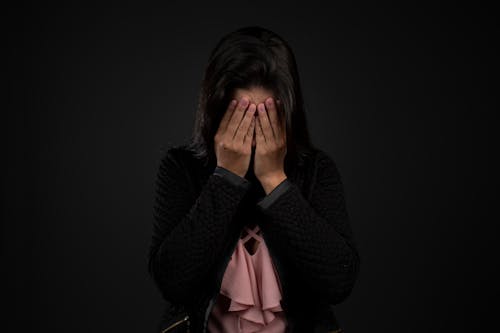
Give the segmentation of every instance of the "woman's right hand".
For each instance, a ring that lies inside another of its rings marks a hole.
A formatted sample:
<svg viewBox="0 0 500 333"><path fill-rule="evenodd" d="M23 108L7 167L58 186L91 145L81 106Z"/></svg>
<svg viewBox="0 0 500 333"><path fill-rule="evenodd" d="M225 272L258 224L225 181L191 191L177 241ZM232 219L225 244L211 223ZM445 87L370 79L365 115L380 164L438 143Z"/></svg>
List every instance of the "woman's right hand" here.
<svg viewBox="0 0 500 333"><path fill-rule="evenodd" d="M255 119L254 115L256 108L255 104L250 104L248 99L244 96L240 101L232 100L227 109L221 121L217 132L214 138L214 147L217 160L217 165L226 169L242 177L244 177L247 172L251 158L252 150L252 141L254 133L255 123Z"/></svg>

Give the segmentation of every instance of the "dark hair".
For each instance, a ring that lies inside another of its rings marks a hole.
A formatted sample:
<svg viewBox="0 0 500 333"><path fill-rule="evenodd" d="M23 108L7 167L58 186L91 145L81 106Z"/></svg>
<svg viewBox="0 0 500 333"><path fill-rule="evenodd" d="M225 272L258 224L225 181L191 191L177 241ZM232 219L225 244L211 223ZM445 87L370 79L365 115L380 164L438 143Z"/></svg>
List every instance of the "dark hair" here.
<svg viewBox="0 0 500 333"><path fill-rule="evenodd" d="M258 26L251 26L241 28L228 34L221 39L211 53L209 59L202 82L197 112L191 140L188 147L196 157L204 159L205 164L215 165L216 159L214 148L214 137L218 129L219 124L236 89L241 87L247 89L253 86L260 86L273 92L275 98L281 100L281 121L286 121L287 143L287 152L285 160L285 171L302 163L306 154L314 149L311 142L306 121L303 99L295 57L288 43L274 32Z"/></svg>

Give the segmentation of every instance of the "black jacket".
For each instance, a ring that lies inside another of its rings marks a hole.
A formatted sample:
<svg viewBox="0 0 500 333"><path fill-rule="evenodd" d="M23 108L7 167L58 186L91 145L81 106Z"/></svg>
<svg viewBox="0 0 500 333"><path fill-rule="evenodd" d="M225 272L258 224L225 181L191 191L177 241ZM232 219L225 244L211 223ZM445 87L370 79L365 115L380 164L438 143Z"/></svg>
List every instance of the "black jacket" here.
<svg viewBox="0 0 500 333"><path fill-rule="evenodd" d="M346 206L342 182L335 162L323 151L316 149L307 156L304 163L287 173L287 178L266 196L262 187L250 169L245 178L215 165L205 166L186 149L184 144L168 149L161 160L156 181L153 233L149 256L149 271L161 293L165 306L157 331L184 332L188 325L191 333L205 333L209 315L221 285L223 276L244 225L252 221L259 225L280 279L283 291L281 304L287 319L287 332L341 332L333 311L333 306L344 300L351 292L359 271L359 257L353 238Z"/></svg>

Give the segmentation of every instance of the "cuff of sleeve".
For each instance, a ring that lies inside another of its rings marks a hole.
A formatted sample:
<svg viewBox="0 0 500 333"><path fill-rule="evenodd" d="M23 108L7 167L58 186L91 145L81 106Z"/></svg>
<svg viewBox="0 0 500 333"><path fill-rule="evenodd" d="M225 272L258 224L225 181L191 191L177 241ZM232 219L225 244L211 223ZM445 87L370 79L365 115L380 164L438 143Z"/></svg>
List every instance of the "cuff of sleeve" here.
<svg viewBox="0 0 500 333"><path fill-rule="evenodd" d="M221 177L227 180L232 184L236 186L238 186L248 188L250 187L251 183L250 181L234 173L229 170L219 166L216 166L213 173L216 175Z"/></svg>
<svg viewBox="0 0 500 333"><path fill-rule="evenodd" d="M262 210L266 210L267 209L280 197L290 188L292 184L288 178L284 180L278 185L267 195L264 198L257 202L257 206Z"/></svg>

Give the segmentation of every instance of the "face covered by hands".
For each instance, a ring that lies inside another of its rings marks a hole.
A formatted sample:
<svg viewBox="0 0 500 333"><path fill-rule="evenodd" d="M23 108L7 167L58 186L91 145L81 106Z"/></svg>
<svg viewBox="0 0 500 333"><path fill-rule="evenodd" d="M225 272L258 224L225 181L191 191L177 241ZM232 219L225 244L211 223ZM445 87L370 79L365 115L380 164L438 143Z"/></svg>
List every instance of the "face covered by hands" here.
<svg viewBox="0 0 500 333"><path fill-rule="evenodd" d="M264 103L257 104L255 132L255 153L253 166L255 175L260 182L267 194L270 192L282 181L287 178L284 169L284 162L287 150L286 141L286 127L284 121L280 122L278 111L278 104L272 97L268 97Z"/></svg>
<svg viewBox="0 0 500 333"><path fill-rule="evenodd" d="M284 162L286 154L286 128L282 111L280 101L276 99L272 91L260 86L254 86L248 89L239 88L235 90L233 97L236 101L247 99L249 100L249 109L255 110L254 115L254 125L249 128L254 132L248 134L252 136L252 155L250 167L267 194L286 178L284 170Z"/></svg>

